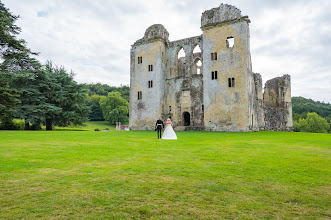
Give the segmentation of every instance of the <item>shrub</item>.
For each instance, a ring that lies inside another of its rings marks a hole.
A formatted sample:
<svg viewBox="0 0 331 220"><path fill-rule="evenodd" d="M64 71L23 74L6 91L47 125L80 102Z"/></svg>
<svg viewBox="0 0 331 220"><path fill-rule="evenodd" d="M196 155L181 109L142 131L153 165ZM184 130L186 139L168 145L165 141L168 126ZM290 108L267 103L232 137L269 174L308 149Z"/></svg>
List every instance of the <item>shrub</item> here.
<svg viewBox="0 0 331 220"><path fill-rule="evenodd" d="M317 114L318 113L312 112L314 113L307 113L307 118L305 119L299 119L299 122L294 124L295 130L304 131L304 132L321 133L327 133L330 127L330 125L325 118L322 117Z"/></svg>
<svg viewBox="0 0 331 220"><path fill-rule="evenodd" d="M0 125L0 129L3 130L24 130L24 128L25 124L23 120L20 120L7 118L3 120Z"/></svg>

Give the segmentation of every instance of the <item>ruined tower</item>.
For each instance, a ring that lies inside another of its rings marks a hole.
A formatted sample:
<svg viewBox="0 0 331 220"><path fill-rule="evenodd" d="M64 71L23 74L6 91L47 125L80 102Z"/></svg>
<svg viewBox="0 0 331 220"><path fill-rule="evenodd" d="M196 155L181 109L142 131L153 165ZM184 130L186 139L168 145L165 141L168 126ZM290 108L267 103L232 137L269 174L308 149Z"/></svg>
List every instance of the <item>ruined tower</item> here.
<svg viewBox="0 0 331 220"><path fill-rule="evenodd" d="M165 90L165 78L166 72L164 68L165 44L168 39L169 34L162 24L156 24L149 27L146 31L144 37L136 42L132 48L130 54L131 58L130 85L130 128L137 130L147 130L152 128L155 120L161 116L162 112L163 99Z"/></svg>
<svg viewBox="0 0 331 220"><path fill-rule="evenodd" d="M252 68L250 51L249 26L250 21L247 16L242 16L240 10L233 6L222 3L219 7L208 10L203 13L201 19L201 25L202 35L175 41L168 41L169 34L162 24L151 25L146 31L144 37L133 44L131 50L130 91L130 130L152 130L156 119L160 117L164 120L170 116L177 130L197 130L242 132L264 130L282 130L291 131L292 125L291 92L289 76L285 76L281 79L276 78L266 83L264 96L262 92L262 75L252 72ZM182 57L178 56L181 49L186 54Z"/></svg>
<svg viewBox="0 0 331 220"><path fill-rule="evenodd" d="M206 129L218 131L251 131L253 110L251 95L253 87L252 88L253 77L250 54L249 39L249 18L242 16L240 10L232 6L221 4L218 8L214 8L203 13L201 19L201 28L203 31L203 47L204 55L203 59L204 85L204 121Z"/></svg>

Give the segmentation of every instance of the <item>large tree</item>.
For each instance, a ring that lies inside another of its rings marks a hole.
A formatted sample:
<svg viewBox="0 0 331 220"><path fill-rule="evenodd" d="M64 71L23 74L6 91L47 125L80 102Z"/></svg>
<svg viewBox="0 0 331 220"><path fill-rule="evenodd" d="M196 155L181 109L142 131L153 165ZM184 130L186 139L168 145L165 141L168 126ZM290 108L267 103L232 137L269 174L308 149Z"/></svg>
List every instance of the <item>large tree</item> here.
<svg viewBox="0 0 331 220"><path fill-rule="evenodd" d="M40 69L40 63L35 59L30 56L33 55L37 55L37 53L32 52L26 45L26 41L22 39L16 39L21 30L15 23L19 16L14 15L10 12L8 8L5 7L3 3L0 2L0 61L0 68L3 70L8 70L13 71L31 69Z"/></svg>
<svg viewBox="0 0 331 220"><path fill-rule="evenodd" d="M89 109L87 105L87 98L85 92L84 85L76 83L73 78L74 74L73 72L69 73L62 67L53 67L52 63L48 62L46 65L46 70L50 76L50 80L49 89L45 93L47 102L61 109L60 111L53 109L49 109L46 113L46 130L52 130L52 125L63 126L67 126L71 124L76 125L82 125L83 122L87 121L88 117Z"/></svg>
<svg viewBox="0 0 331 220"><path fill-rule="evenodd" d="M73 78L73 73L69 73L62 67L53 67L51 62L48 62L43 70L31 70L12 73L12 87L16 88L21 94L20 99L21 103L18 105L17 110L16 117L20 118L25 120L25 129L29 129L29 125L32 124L37 129L41 123L46 125L46 130L53 130L53 125L62 126L68 126L69 124L80 125L87 120L88 112L86 92L84 89L84 85L77 84Z"/></svg>
<svg viewBox="0 0 331 220"><path fill-rule="evenodd" d="M10 76L3 72L0 72L0 120L2 123L11 121L14 113L15 107L19 102L19 98L18 100L19 95L17 90L15 89L10 88L9 85L8 81L10 80Z"/></svg>
<svg viewBox="0 0 331 220"><path fill-rule="evenodd" d="M20 118L25 120L25 130L29 130L32 123L32 129L40 129L40 124L45 122L46 118L46 113L50 112L56 112L61 111L61 108L53 104L48 102L46 95L50 92L53 84L56 83L50 76L50 74L45 70L27 70L29 71L24 71L12 73L12 87L13 87L20 91L20 99L21 103L17 105L16 117Z"/></svg>
<svg viewBox="0 0 331 220"><path fill-rule="evenodd" d="M100 104L103 114L104 118L112 124L115 124L116 122L120 122L124 123L128 122L129 104L126 100L122 98L120 93L118 92L112 92L108 93L108 96L105 96L100 99Z"/></svg>

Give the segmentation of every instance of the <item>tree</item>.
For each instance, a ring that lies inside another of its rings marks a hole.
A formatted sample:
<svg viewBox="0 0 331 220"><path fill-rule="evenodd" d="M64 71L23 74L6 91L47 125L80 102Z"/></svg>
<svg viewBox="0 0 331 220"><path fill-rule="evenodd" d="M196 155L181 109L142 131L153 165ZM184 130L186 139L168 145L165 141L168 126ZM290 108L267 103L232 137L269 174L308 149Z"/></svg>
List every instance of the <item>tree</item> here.
<svg viewBox="0 0 331 220"><path fill-rule="evenodd" d="M52 83L53 83L48 72L45 70L38 70L34 71L28 70L30 71L24 71L12 73L12 86L19 90L21 95L20 98L21 103L17 106L16 117L20 118L25 120L25 130L29 130L31 122L33 130L40 129L40 124L44 122L46 118L46 113L50 111L57 112L62 110L58 107L51 103L47 102L46 94L50 91Z"/></svg>
<svg viewBox="0 0 331 220"><path fill-rule="evenodd" d="M102 110L100 104L100 102L101 96L97 95L91 95L93 96L88 96L88 105L90 109L89 116L89 120L92 121L103 121L105 120L103 116Z"/></svg>
<svg viewBox="0 0 331 220"><path fill-rule="evenodd" d="M71 124L76 125L82 125L83 122L87 121L87 118L89 111L87 104L87 98L85 94L84 85L77 84L73 79L74 74L72 71L69 75L63 67L53 67L52 63L49 60L46 65L46 70L50 77L49 85L49 90L45 90L46 101L51 104L59 108L59 111L54 108L50 108L46 111L45 115L46 119L46 130L52 130L52 125L63 126L67 126Z"/></svg>
<svg viewBox="0 0 331 220"><path fill-rule="evenodd" d="M118 92L111 92L107 94L109 95L108 96L102 97L100 100L100 104L103 114L104 118L112 124L116 124L114 123L119 122L125 123L128 122L129 104L126 100L122 98L120 93Z"/></svg>
<svg viewBox="0 0 331 220"><path fill-rule="evenodd" d="M0 72L0 121L3 123L7 124L11 122L15 110L15 106L20 102L18 98L19 96L18 91L9 87L9 85L8 81L10 80L10 76L2 72Z"/></svg>
<svg viewBox="0 0 331 220"><path fill-rule="evenodd" d="M327 133L328 129L330 128L330 124L327 121L327 120L317 114L318 113L312 112L314 113L307 113L307 118L305 119L299 119L299 121L297 125L296 125L300 131L318 133Z"/></svg>
<svg viewBox="0 0 331 220"><path fill-rule="evenodd" d="M26 47L26 41L22 39L16 39L16 37L21 31L20 27L14 24L19 17L20 16L16 16L10 13L8 9L4 5L4 4L0 2L0 57L3 61L0 66L1 70L11 70L9 71L32 69L39 69L41 66L39 62L35 59L29 56L32 55L36 55L39 53L35 53Z"/></svg>
<svg viewBox="0 0 331 220"><path fill-rule="evenodd" d="M73 79L73 73L68 74L64 68L53 67L51 62L48 62L43 70L31 70L12 73L13 79L12 86L22 93L20 97L21 104L18 105L17 110L17 117L25 120L25 129L29 129L30 122L37 129L40 125L40 123L46 124L46 130L53 130L53 125L64 126L68 126L69 124L80 125L87 120L88 111L87 102L87 98L85 94L84 86L76 83Z"/></svg>

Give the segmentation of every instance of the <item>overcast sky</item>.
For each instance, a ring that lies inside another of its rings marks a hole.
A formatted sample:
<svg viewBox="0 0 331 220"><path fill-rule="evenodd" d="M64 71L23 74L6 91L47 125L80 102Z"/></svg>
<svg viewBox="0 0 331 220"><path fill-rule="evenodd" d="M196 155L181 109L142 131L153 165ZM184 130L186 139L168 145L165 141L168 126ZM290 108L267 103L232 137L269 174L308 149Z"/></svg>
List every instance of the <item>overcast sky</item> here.
<svg viewBox="0 0 331 220"><path fill-rule="evenodd" d="M203 11L216 7L223 3L227 3L235 6L240 9L243 15L248 15L251 21L250 27L251 51L253 71L261 74L264 82L269 79L286 74L290 74L292 82L292 96L301 96L312 99L331 103L331 26L330 22L331 0L325 0L236 0L230 1L200 0L67 0L1 0L14 15L20 15L17 25L21 27L22 31L19 37L27 40L29 48L36 52L40 52L38 59L43 63L47 60L52 60L54 64L63 66L68 70L72 70L76 73L75 80L81 83L104 83L117 86L121 84L129 85L130 72L130 47L135 41L143 37L145 31L151 24L162 23L169 32L169 40L176 40L202 34L200 27L200 18Z"/></svg>

